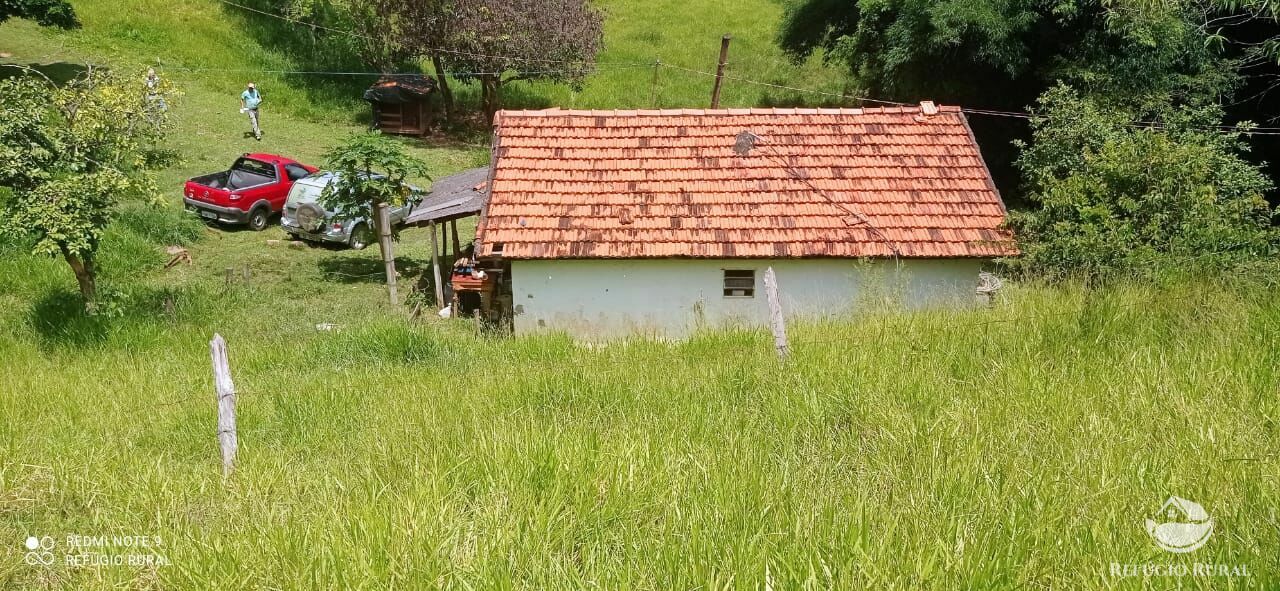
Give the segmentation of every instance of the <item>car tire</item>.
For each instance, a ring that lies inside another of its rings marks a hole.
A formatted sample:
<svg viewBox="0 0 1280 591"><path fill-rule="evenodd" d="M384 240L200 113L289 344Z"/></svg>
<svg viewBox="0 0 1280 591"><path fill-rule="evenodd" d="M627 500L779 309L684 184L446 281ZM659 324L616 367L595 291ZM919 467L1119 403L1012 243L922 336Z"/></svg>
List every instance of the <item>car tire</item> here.
<svg viewBox="0 0 1280 591"><path fill-rule="evenodd" d="M267 227L270 215L270 212L264 207L260 207L252 210L249 215L248 226L252 231L262 231Z"/></svg>
<svg viewBox="0 0 1280 591"><path fill-rule="evenodd" d="M368 246L372 240L372 233L366 223L359 223L352 229L349 241L350 248L354 250L362 250Z"/></svg>

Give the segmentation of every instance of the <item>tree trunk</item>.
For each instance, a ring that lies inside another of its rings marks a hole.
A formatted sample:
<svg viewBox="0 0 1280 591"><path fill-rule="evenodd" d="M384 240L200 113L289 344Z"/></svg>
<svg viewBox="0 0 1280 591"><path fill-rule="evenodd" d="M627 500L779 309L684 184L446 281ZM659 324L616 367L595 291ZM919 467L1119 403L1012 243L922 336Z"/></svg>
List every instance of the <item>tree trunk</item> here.
<svg viewBox="0 0 1280 591"><path fill-rule="evenodd" d="M445 121L452 122L454 110L454 98L446 76L446 72L443 66L442 61L438 53L432 53L431 59L436 75L438 85L440 89Z"/></svg>
<svg viewBox="0 0 1280 591"><path fill-rule="evenodd" d="M75 274L84 303L85 310L88 315L93 315L97 313L96 290L96 272L94 263L91 257L80 258L63 248L64 258Z"/></svg>
<svg viewBox="0 0 1280 591"><path fill-rule="evenodd" d="M482 92L482 107L486 117L487 122L492 125L496 113L501 107L501 80L500 75L485 75L480 77Z"/></svg>

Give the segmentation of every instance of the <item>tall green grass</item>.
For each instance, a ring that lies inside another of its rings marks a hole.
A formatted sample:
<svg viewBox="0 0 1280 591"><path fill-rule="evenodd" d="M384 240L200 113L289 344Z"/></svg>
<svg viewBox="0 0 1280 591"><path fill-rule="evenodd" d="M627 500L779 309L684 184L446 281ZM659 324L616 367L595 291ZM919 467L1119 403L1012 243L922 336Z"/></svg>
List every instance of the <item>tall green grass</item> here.
<svg viewBox="0 0 1280 591"><path fill-rule="evenodd" d="M0 588L161 588L703 588L1090 589L1172 587L1177 579L1112 579L1109 563L1247 564L1249 579L1184 579L1185 588L1271 588L1280 581L1275 505L1280 497L1275 461L1280 307L1266 288L1183 283L1163 290L1133 285L1093 291L1025 287L1014 290L994 308L961 312L881 312L792 326L793 356L780 364L763 331L707 333L677 344L635 341L588 349L562 337L476 338L465 323L408 324L380 313L352 314L337 332L319 332L289 304L234 322L229 310L253 297L247 289L186 293L203 307L193 312L131 320L98 344L63 342L44 347L25 327L9 325L0 338L7 378L0 386L0 540ZM19 562L26 535L162 535L169 568L31 568ZM240 398L240 466L231 481L220 482L206 341L216 330L227 337ZM1143 530L1143 521L1172 493L1202 502L1217 522L1206 547L1185 557L1157 550Z"/></svg>

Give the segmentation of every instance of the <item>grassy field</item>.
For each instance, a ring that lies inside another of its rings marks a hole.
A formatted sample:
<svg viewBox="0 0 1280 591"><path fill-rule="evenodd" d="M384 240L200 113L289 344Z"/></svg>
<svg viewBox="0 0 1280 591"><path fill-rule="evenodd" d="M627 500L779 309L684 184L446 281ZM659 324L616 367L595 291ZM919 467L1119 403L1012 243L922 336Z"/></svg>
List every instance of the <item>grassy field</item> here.
<svg viewBox="0 0 1280 591"><path fill-rule="evenodd" d="M7 377L0 386L0 540L0 589L588 588L685 589L761 588L1044 589L1172 588L1177 579L1110 577L1109 563L1246 564L1250 578L1184 579L1185 589L1273 588L1280 583L1276 422L1280 308L1270 291L1188 285L1172 289L1128 288L1096 292L1018 288L994 309L952 314L881 312L793 329L794 359L780 365L762 332L710 333L677 345L638 341L592 349L558 338L479 338L447 323L412 324L384 314L260 305L264 290L249 284L222 291L178 290L176 313L119 318L91 330L97 340L51 336L12 318L0 338ZM165 567L33 568L20 563L27 535L72 536L161 536ZM217 461L206 341L217 330L227 337L240 398L240 469L225 485ZM1142 526L1170 493L1202 502L1217 522L1212 541L1192 556L1158 551ZM315 321L340 321L337 332L316 332Z"/></svg>
<svg viewBox="0 0 1280 591"><path fill-rule="evenodd" d="M108 233L101 262L112 314L84 318L65 263L26 255L20 240L0 236L0 589L793 589L797 588L1004 589L1275 588L1280 585L1280 472L1277 468L1280 301L1267 281L1181 280L1164 285L1127 284L1099 290L1017 284L992 309L909 313L875 306L858 316L792 326L794 357L782 365L761 331L711 332L677 344L638 340L591 348L557 336L514 338L475 334L466 323L405 320L406 309L387 306L374 252L267 246L283 233L206 228L178 212L180 180L220 168L246 150L278 151L311 161L363 123L349 83L267 76L263 142L250 140L234 100L245 70L307 68L320 63L293 45L264 43L272 27L208 0L75 1L87 26L74 33L48 32L23 22L0 25L0 52L57 69L88 60L132 67L160 58L187 94L175 107L177 163L159 173L169 208L125 203ZM757 79L822 85L835 78L817 64L788 66L769 44L780 7L769 1L609 2L605 61L670 61L710 70L721 32L735 33L733 71ZM240 401L240 465L234 477L223 483L218 463L208 341L216 331L227 338ZM1189 556L1162 552L1147 538L1143 520L1174 494L1202 503L1217 522L1209 544ZM644 106L653 70L602 71L581 93L543 84L515 97L529 105ZM81 547L94 553L163 555L168 565L67 566L70 536L159 536L155 548ZM408 144L437 177L486 162L488 141L437 140ZM1110 564L1245 564L1251 577L1112 577ZM663 70L660 105L702 105L710 87ZM410 282L426 268L428 246L421 231L409 231L398 246L398 265ZM23 541L34 534L56 542L58 564L28 566ZM768 103L758 87L729 84L726 104ZM162 245L189 247L194 263L165 270Z"/></svg>

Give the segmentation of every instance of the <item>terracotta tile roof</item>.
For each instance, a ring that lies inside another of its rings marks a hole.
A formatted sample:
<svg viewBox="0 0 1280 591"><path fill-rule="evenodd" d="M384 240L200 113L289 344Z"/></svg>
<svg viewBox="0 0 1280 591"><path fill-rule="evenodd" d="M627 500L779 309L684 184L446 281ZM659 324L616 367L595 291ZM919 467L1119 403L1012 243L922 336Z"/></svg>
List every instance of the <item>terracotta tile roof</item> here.
<svg viewBox="0 0 1280 591"><path fill-rule="evenodd" d="M483 245L478 255L518 259L682 257L887 257L896 252L903 257L991 257L1017 253L1007 232L999 228L1006 212L963 115L957 107L938 107L936 114L925 115L919 107L865 109L774 109L591 111L561 110L500 112L495 121L497 139L490 201L477 235ZM735 142L745 130L760 138L744 157L734 150Z"/></svg>

